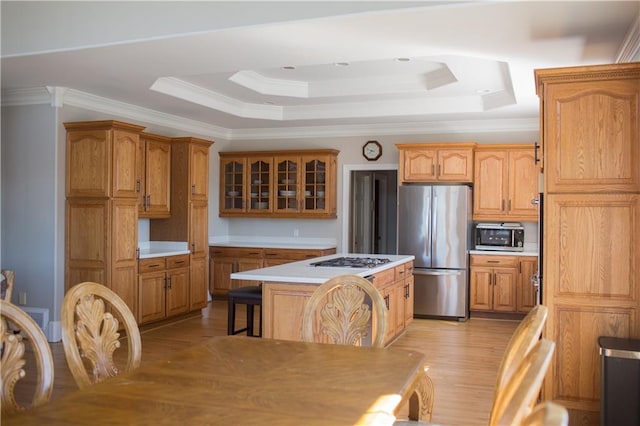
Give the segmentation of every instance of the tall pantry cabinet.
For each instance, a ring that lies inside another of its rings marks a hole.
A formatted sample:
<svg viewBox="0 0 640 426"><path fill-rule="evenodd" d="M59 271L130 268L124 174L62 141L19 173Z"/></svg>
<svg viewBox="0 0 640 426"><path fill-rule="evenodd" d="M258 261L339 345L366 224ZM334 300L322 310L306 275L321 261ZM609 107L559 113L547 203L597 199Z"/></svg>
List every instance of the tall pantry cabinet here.
<svg viewBox="0 0 640 426"><path fill-rule="evenodd" d="M95 121L88 122L64 123L67 132L66 149L66 201L65 290L81 282L92 281L104 284L120 295L134 313L137 307L137 234L139 181L137 177L139 137L143 127L115 121Z"/></svg>
<svg viewBox="0 0 640 426"><path fill-rule="evenodd" d="M543 389L545 398L556 401L570 409L571 424L597 424L599 419L601 371L597 340L599 336L640 339L640 63L535 70L537 91L541 101L541 129L544 190L543 255L543 303L550 308L544 334L556 343L556 351Z"/></svg>
<svg viewBox="0 0 640 426"><path fill-rule="evenodd" d="M190 137L172 138L171 161L171 218L152 220L150 224L150 239L154 241L187 241L190 251L189 310L192 311L206 306L208 297L208 268L209 264L208 233L208 198L209 166L209 151L212 141Z"/></svg>

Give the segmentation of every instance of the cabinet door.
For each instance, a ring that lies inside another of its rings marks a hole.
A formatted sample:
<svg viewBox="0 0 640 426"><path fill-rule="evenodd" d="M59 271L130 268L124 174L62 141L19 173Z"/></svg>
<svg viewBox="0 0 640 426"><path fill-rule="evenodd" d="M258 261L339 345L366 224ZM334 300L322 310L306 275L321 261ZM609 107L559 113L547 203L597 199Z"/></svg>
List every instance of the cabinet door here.
<svg viewBox="0 0 640 426"><path fill-rule="evenodd" d="M493 309L493 269L481 267L471 267L470 288L470 310L476 310L489 311Z"/></svg>
<svg viewBox="0 0 640 426"><path fill-rule="evenodd" d="M514 268L497 268L494 270L493 301L493 310L499 312L516 312L516 294L517 270Z"/></svg>
<svg viewBox="0 0 640 426"><path fill-rule="evenodd" d="M537 271L537 257L521 257L519 264L519 272L517 288L517 311L520 312L525 313L532 309L536 304L536 290L530 280Z"/></svg>
<svg viewBox="0 0 640 426"><path fill-rule="evenodd" d="M138 231L138 211L137 198L129 198L125 199L113 199L109 202L111 206L111 224L110 235L111 244L109 248L111 257L111 271L108 278L107 285L122 298L134 314L138 312L137 305L137 295L136 284L138 280Z"/></svg>
<svg viewBox="0 0 640 426"><path fill-rule="evenodd" d="M205 201L208 199L209 153L209 145L203 145L192 143L189 148L190 154L190 165L191 201L196 200Z"/></svg>
<svg viewBox="0 0 640 426"><path fill-rule="evenodd" d="M237 270L233 272L242 272L262 268L263 266L263 261L261 257L257 258L241 258L237 259ZM247 286L254 286L259 284L255 281L244 280L232 280L232 288L237 288Z"/></svg>
<svg viewBox="0 0 640 426"><path fill-rule="evenodd" d="M596 192L640 192L640 134L637 129L640 118L640 87L637 77L615 81L598 80L584 81L571 81L548 84L545 90L543 107L545 138L545 189L549 193Z"/></svg>
<svg viewBox="0 0 640 426"><path fill-rule="evenodd" d="M138 166L139 140L139 133L119 129L115 129L110 131L112 132L113 149L112 156L112 191L111 196L121 198L138 198L138 182L136 170ZM85 164L84 167L90 167Z"/></svg>
<svg viewBox="0 0 640 426"><path fill-rule="evenodd" d="M381 293L387 309L387 325L385 333L385 344L392 340L395 335L397 324L396 325L397 317L397 308L398 310L396 299L394 292L394 286L392 285L384 288Z"/></svg>
<svg viewBox="0 0 640 426"><path fill-rule="evenodd" d="M166 311L167 317L189 312L189 268L167 270Z"/></svg>
<svg viewBox="0 0 640 426"><path fill-rule="evenodd" d="M144 217L167 217L170 213L170 186L171 164L171 146L169 142L165 142L154 140L145 140L145 164L144 187L144 198L143 203Z"/></svg>
<svg viewBox="0 0 640 426"><path fill-rule="evenodd" d="M473 150L468 147L463 149L438 149L437 181L458 182L473 182Z"/></svg>
<svg viewBox="0 0 640 426"><path fill-rule="evenodd" d="M436 180L436 169L438 162L438 150L425 148L426 149L407 149L402 151L402 170L403 174L401 177L403 181L412 182L428 182Z"/></svg>
<svg viewBox="0 0 640 426"><path fill-rule="evenodd" d="M189 311L193 311L204 308L208 304L207 287L207 278L209 277L208 264L207 258L201 257L193 258L190 265L189 288Z"/></svg>
<svg viewBox="0 0 640 426"><path fill-rule="evenodd" d="M275 198L272 193L273 157L250 157L247 159L248 165L248 175L246 178L247 186L250 188L248 197L249 201L246 210L256 213L269 213L273 211L273 205Z"/></svg>
<svg viewBox="0 0 640 426"><path fill-rule="evenodd" d="M165 293L166 277L164 269L157 272L144 273L139 275L138 284L138 297L139 301L138 320L139 324L143 324L164 319L166 315L165 304Z"/></svg>
<svg viewBox="0 0 640 426"><path fill-rule="evenodd" d="M274 206L274 211L282 213L298 213L301 209L299 183L302 178L300 172L300 157L296 156L277 156L275 159L276 174L275 179L275 189L276 202Z"/></svg>
<svg viewBox="0 0 640 426"><path fill-rule="evenodd" d="M404 323L406 328L413 320L414 312L414 277L411 272L411 274L405 277L405 319Z"/></svg>
<svg viewBox="0 0 640 426"><path fill-rule="evenodd" d="M231 258L225 258L213 257L211 263L211 276L210 291L213 295L226 296L227 291L232 288L232 282L230 275L234 272L235 264L235 260Z"/></svg>
<svg viewBox="0 0 640 426"><path fill-rule="evenodd" d="M246 208L245 198L246 174L246 158L221 158L220 163L220 179L221 183L220 196L220 212L243 212Z"/></svg>
<svg viewBox="0 0 640 426"><path fill-rule="evenodd" d="M509 210L508 214L522 220L529 219L537 222L537 207L531 203L532 199L537 197L539 192L538 187L538 169L534 161L534 155L533 150L514 150L509 153L509 175L508 179L509 185L508 204Z"/></svg>
<svg viewBox="0 0 640 426"><path fill-rule="evenodd" d="M395 312L395 326L394 335L399 334L401 330L403 330L405 326L405 302L406 292L405 283L404 279L395 283L394 285L393 290L393 308Z"/></svg>
<svg viewBox="0 0 640 426"><path fill-rule="evenodd" d="M332 190L335 186L335 183L329 181L333 178L331 159L329 156L303 156L301 161L303 169L302 176L302 188L301 192L302 202L302 213L307 214L314 214L318 213L325 214L329 212L333 207L330 201L333 197Z"/></svg>
<svg viewBox="0 0 640 426"><path fill-rule="evenodd" d="M474 190L474 205L473 214L475 219L478 216L491 216L500 217L506 215L505 205L505 201L508 197L507 189L508 171L508 153L503 150L497 150L493 151L479 151L475 153Z"/></svg>

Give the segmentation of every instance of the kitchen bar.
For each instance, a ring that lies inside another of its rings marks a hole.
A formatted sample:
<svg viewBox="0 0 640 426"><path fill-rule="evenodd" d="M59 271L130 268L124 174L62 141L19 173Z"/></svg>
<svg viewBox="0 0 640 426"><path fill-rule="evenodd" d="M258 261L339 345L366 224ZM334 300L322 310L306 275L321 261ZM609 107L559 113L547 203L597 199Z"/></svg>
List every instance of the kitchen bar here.
<svg viewBox="0 0 640 426"><path fill-rule="evenodd" d="M389 343L402 333L413 318L413 256L356 254L349 253L332 255L275 266L230 274L233 280L255 281L262 282L263 299L262 303L263 337L290 340L301 340L302 316L308 299L317 287L329 279L342 274L354 274L371 280L387 303L389 310L387 332L385 343ZM332 266L328 267L311 265L314 263L343 258L373 258L388 259L388 261L373 267Z"/></svg>

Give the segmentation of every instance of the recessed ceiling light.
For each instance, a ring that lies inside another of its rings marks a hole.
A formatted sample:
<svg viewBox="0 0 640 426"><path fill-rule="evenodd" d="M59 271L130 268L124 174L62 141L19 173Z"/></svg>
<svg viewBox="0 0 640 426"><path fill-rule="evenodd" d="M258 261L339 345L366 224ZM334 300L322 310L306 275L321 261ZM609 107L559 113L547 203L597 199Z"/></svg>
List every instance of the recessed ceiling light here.
<svg viewBox="0 0 640 426"><path fill-rule="evenodd" d="M493 90L489 89L481 89L477 90L477 93L481 95L492 93L490 92Z"/></svg>
<svg viewBox="0 0 640 426"><path fill-rule="evenodd" d="M398 62L407 62L411 61L411 58L403 57L402 57L395 58L395 61Z"/></svg>
<svg viewBox="0 0 640 426"><path fill-rule="evenodd" d="M333 64L336 66L347 66L351 65L347 62L337 62Z"/></svg>
<svg viewBox="0 0 640 426"><path fill-rule="evenodd" d="M275 103L271 101L264 101L263 104L266 105L275 105Z"/></svg>
<svg viewBox="0 0 640 426"><path fill-rule="evenodd" d="M282 67L281 68L281 69L286 70L294 70L297 68L294 66L284 66Z"/></svg>

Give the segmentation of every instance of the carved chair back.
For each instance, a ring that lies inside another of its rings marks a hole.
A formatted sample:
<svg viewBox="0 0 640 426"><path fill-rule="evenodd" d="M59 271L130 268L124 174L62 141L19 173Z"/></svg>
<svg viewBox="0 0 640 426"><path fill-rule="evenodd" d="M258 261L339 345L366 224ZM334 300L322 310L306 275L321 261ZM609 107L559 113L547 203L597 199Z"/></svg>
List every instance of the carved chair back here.
<svg viewBox="0 0 640 426"><path fill-rule="evenodd" d="M568 426L569 422L569 417L567 409L559 404L548 401L536 405L532 411L523 421L519 426Z"/></svg>
<svg viewBox="0 0 640 426"><path fill-rule="evenodd" d="M76 285L67 292L63 301L61 314L62 328L62 339L67 363L77 384L81 389L118 374L122 371L128 371L140 365L142 348L140 335L136 320L126 303L115 293L105 286L94 282L85 282ZM121 369L114 360L114 351L121 346L119 318L123 322L122 326L126 335L128 354L125 368Z"/></svg>
<svg viewBox="0 0 640 426"><path fill-rule="evenodd" d="M340 275L328 280L317 288L309 299L304 312L302 330L302 340L310 342L324 342L351 345L362 345L370 341L370 345L374 347L384 347L384 341L387 323L387 308L379 292L371 282L357 275Z"/></svg>
<svg viewBox="0 0 640 426"><path fill-rule="evenodd" d="M7 301L7 302L11 302L12 293L14 285L15 273L13 270L3 269L1 271L2 277L0 277L1 282L0 285L0 299Z"/></svg>
<svg viewBox="0 0 640 426"><path fill-rule="evenodd" d="M514 373L507 381L497 394L490 414L489 426L508 425L519 425L531 411L538 398L542 383L549 367L556 343L543 339L538 341L521 362Z"/></svg>
<svg viewBox="0 0 640 426"><path fill-rule="evenodd" d="M47 402L50 398L53 389L54 371L52 352L46 337L35 321L25 312L18 307L4 300L0 300L0 352L1 356L0 365L0 373L2 381L0 388L1 411L3 416L22 411L29 407L34 407ZM30 405L25 405L19 402L23 399L16 397L15 387L22 378L35 382L35 389ZM25 339L28 343L35 360L35 380L31 380L24 368L31 365L25 356ZM8 323L15 325L21 331L17 334L9 327Z"/></svg>

